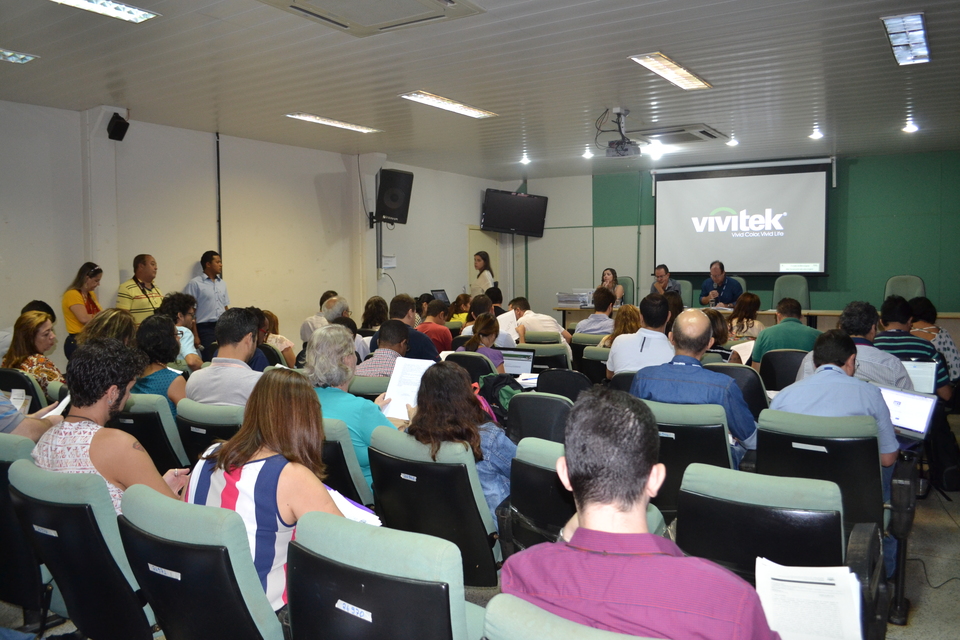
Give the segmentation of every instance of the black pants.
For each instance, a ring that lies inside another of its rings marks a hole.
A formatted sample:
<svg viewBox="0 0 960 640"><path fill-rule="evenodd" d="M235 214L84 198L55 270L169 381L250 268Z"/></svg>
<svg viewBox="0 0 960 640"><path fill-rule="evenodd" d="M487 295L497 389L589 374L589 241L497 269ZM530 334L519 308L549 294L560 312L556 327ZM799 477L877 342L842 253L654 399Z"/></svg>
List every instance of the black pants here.
<svg viewBox="0 0 960 640"><path fill-rule="evenodd" d="M208 362L212 360L214 350L212 346L216 341L215 330L216 326L216 322L206 322L202 323L197 323L197 331L202 347L201 356L203 361Z"/></svg>
<svg viewBox="0 0 960 640"><path fill-rule="evenodd" d="M76 334L69 334L65 340L63 345L63 349L65 357L69 360L72 356L77 347L76 340Z"/></svg>

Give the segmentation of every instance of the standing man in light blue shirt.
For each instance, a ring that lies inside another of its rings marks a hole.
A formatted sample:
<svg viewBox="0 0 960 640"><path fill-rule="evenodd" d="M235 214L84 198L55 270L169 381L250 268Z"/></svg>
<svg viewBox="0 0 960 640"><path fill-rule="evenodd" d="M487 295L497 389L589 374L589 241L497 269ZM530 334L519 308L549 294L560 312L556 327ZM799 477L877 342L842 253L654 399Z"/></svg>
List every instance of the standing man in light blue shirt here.
<svg viewBox="0 0 960 640"><path fill-rule="evenodd" d="M184 293L192 296L197 300L196 315L196 322L198 337L202 346L202 357L204 361L210 361L213 356L212 344L216 341L215 332L217 321L225 310L229 309L230 301L226 285L222 279L222 260L220 254L215 251L205 251L200 260L203 271L201 275L192 279L184 289Z"/></svg>

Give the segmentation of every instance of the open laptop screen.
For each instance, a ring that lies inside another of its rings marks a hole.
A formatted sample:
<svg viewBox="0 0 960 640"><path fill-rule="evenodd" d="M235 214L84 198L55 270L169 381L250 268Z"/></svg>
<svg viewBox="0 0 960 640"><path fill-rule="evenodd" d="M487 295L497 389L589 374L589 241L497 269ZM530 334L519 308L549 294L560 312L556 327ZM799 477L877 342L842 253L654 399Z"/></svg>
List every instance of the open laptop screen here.
<svg viewBox="0 0 960 640"><path fill-rule="evenodd" d="M934 362L918 362L906 360L903 364L907 371L912 381L915 390L922 393L934 393L936 386L937 364Z"/></svg>
<svg viewBox="0 0 960 640"><path fill-rule="evenodd" d="M504 359L504 372L515 376L532 373L535 352L531 350L521 350L501 349L500 352Z"/></svg>
<svg viewBox="0 0 960 640"><path fill-rule="evenodd" d="M936 396L877 385L890 412L891 420L898 434L913 439L923 439L926 435L937 400Z"/></svg>
<svg viewBox="0 0 960 640"><path fill-rule="evenodd" d="M439 290L431 290L431 295L437 300L444 302L448 304L451 303L444 289Z"/></svg>

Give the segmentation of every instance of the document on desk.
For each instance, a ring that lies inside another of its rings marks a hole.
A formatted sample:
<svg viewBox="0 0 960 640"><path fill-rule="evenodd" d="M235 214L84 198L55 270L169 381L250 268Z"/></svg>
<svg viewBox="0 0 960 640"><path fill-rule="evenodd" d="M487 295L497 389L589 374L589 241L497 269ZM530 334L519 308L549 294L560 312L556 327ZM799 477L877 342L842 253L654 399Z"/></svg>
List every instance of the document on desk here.
<svg viewBox="0 0 960 640"><path fill-rule="evenodd" d="M397 360L386 391L386 395L391 401L383 410L384 415L389 418L395 418L403 420L409 419L407 405L416 406L417 402L417 395L422 377L427 368L434 364L432 360L414 359L401 357Z"/></svg>
<svg viewBox="0 0 960 640"><path fill-rule="evenodd" d="M756 589L761 601L770 628L778 632L783 640L862 640L860 585L855 574L847 567L793 567L780 565L758 556L756 563Z"/></svg>

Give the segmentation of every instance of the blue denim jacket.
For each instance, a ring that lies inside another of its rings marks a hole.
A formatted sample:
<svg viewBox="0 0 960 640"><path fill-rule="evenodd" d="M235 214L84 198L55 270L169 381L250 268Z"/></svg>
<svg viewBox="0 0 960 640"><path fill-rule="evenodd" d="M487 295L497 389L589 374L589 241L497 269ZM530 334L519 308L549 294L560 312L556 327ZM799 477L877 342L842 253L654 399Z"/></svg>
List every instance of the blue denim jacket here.
<svg viewBox="0 0 960 640"><path fill-rule="evenodd" d="M506 435L504 430L492 421L479 426L481 441L481 450L484 458L476 464L478 474L484 496L496 524L495 508L510 494L510 476L511 462L516 455L517 447Z"/></svg>

